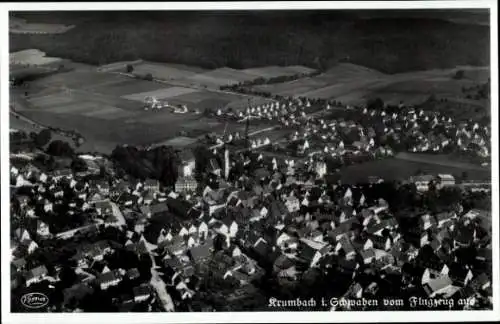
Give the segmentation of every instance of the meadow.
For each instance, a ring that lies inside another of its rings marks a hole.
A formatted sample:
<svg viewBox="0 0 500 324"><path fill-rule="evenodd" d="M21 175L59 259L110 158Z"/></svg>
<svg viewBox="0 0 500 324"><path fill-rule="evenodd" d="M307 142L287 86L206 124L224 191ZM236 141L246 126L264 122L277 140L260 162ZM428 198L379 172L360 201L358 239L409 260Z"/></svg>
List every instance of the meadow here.
<svg viewBox="0 0 500 324"><path fill-rule="evenodd" d="M117 73L99 72L87 69L77 69L69 72L58 73L29 82L26 87L11 89L11 97L17 111L28 118L42 125L77 131L84 136L86 142L78 150L84 152L93 151L108 153L118 144L142 145L146 146L155 143L169 143L177 147L191 145L201 136L210 132L221 132L226 121L206 117L202 114L194 114L194 109L202 112L206 109L216 110L231 105L246 107L247 96L225 92L202 89L137 79ZM158 111L144 111L143 101L146 96L155 96L159 99L167 100L170 105L186 105L190 112L183 114L175 114L168 108ZM244 125L234 122L229 122L228 131L243 131ZM176 140L182 133L185 140ZM168 68L181 68L177 66Z"/></svg>
<svg viewBox="0 0 500 324"><path fill-rule="evenodd" d="M402 102L413 105L420 104L432 95L445 98L456 99L462 97L462 89L486 82L489 77L489 68L462 66L451 69L420 71L391 74L387 74L361 66L348 63L341 63L336 66L317 76L308 78L302 78L294 81L283 83L261 85L252 87L253 90L284 96L300 96L312 98L334 99L346 104L358 105L363 104L368 100L378 97L388 104L398 104ZM454 77L459 70L465 71L463 78L458 79Z"/></svg>
<svg viewBox="0 0 500 324"><path fill-rule="evenodd" d="M485 168L484 170L454 167L447 165L405 160L394 158L377 160L360 164L347 166L340 169L339 175L342 182L349 183L365 182L370 176L376 176L385 179L386 181L399 180L403 180L415 175L419 172L426 174L451 174L457 177L461 177L462 172L466 171L468 175L469 179L484 180L491 180L491 170Z"/></svg>

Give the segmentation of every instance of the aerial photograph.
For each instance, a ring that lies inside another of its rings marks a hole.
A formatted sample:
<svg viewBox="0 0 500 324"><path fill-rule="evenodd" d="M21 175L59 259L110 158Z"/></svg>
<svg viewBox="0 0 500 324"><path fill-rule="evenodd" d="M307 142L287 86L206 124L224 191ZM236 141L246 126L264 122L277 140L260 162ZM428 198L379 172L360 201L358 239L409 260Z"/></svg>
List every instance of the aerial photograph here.
<svg viewBox="0 0 500 324"><path fill-rule="evenodd" d="M10 223L10 308L12 313L226 312L296 312L493 310L493 262L492 189L492 146L490 46L490 11L486 9L429 9L323 10L111 11L9 11L9 129Z"/></svg>

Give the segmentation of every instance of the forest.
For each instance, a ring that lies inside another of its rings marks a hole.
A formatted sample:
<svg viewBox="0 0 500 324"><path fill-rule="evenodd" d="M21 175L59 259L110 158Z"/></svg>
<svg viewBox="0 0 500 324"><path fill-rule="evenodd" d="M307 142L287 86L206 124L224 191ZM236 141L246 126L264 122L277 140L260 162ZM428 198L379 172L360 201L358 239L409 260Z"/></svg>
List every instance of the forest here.
<svg viewBox="0 0 500 324"><path fill-rule="evenodd" d="M92 12L26 13L15 15L31 22L47 22L73 24L77 26L64 34L48 35L10 34L10 52L34 47L44 51L50 56L61 57L79 62L99 65L119 61L141 59L162 62L180 63L208 68L229 67L237 69L273 65L303 65L318 69L326 69L340 62L348 62L376 69L386 73L454 67L460 65L489 66L489 27L478 24L453 22L445 19L415 17L359 15L344 11L309 11L293 12L289 11L205 12Z"/></svg>

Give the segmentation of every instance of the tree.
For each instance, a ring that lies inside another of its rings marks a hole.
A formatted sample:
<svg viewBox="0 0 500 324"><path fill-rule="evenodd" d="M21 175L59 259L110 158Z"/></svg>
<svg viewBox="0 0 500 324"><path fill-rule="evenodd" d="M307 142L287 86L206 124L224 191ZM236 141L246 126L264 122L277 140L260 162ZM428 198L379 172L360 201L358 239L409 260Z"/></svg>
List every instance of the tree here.
<svg viewBox="0 0 500 324"><path fill-rule="evenodd" d="M84 160L80 158L77 158L73 160L71 164L71 169L75 172L83 172L87 170L88 168L87 164Z"/></svg>
<svg viewBox="0 0 500 324"><path fill-rule="evenodd" d="M66 142L59 140L53 140L49 145L46 150L47 154L55 156L65 156L70 157L74 155L74 152L70 145Z"/></svg>
<svg viewBox="0 0 500 324"><path fill-rule="evenodd" d="M41 131L35 136L34 141L37 146L40 147L44 146L50 142L51 138L51 131L48 129L44 129Z"/></svg>
<svg viewBox="0 0 500 324"><path fill-rule="evenodd" d="M127 64L126 67L126 71L127 73L131 73L135 70L134 69L133 65L129 64Z"/></svg>
<svg viewBox="0 0 500 324"><path fill-rule="evenodd" d="M464 70L458 70L453 77L453 79L459 80L464 78L465 74Z"/></svg>
<svg viewBox="0 0 500 324"><path fill-rule="evenodd" d="M368 100L367 104L367 108L371 110L382 110L384 107L384 101L380 98L379 97L374 99Z"/></svg>
<svg viewBox="0 0 500 324"><path fill-rule="evenodd" d="M151 81L153 81L153 75L150 73L146 73L148 74L144 75L144 80Z"/></svg>

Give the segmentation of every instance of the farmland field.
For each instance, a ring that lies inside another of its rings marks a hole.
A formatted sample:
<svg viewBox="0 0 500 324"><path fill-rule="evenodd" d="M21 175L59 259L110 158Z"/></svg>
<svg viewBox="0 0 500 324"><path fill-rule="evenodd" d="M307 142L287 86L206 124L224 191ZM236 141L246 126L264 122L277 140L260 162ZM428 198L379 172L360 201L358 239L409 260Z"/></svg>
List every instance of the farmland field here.
<svg viewBox="0 0 500 324"><path fill-rule="evenodd" d="M167 88L162 88L157 90L151 91L146 92L136 93L129 95L122 96L123 98L133 100L143 101L146 96L153 96L159 99L166 99L192 93L194 92L198 92L198 90L190 88L176 87L169 87Z"/></svg>
<svg viewBox="0 0 500 324"><path fill-rule="evenodd" d="M12 103L17 111L26 117L42 125L69 130L74 130L83 135L86 141L77 151L83 152L94 151L109 153L117 144L148 145L155 143L170 143L169 145L181 146L190 145L198 137L210 132L219 132L224 128L225 122L194 113L176 114L169 109L158 111L144 111L141 103L148 94L167 99L170 104L177 105L186 104L190 110L195 109L202 111L208 108L215 109L224 107L234 102L240 102L248 96L218 91L211 91L136 79L114 73L98 72L86 69L55 74L30 82L27 88L29 95L25 96L24 90L15 88L11 90ZM244 125L229 121L228 131L243 131ZM182 131L185 140L178 138ZM201 71L190 71L196 73Z"/></svg>
<svg viewBox="0 0 500 324"><path fill-rule="evenodd" d="M102 94L114 96L124 96L132 94L145 92L152 91L160 89L165 88L165 85L153 82L143 80L133 79L129 79L117 80L113 83L109 83L103 86L99 85L92 86L85 89L92 90L98 92Z"/></svg>
<svg viewBox="0 0 500 324"><path fill-rule="evenodd" d="M281 76L293 75L301 72L297 72L297 66L295 69L293 68L284 67L280 66L267 66L265 67L261 67L246 69L242 71L244 72L251 75L255 75L256 77L271 78Z"/></svg>
<svg viewBox="0 0 500 324"><path fill-rule="evenodd" d="M134 73L137 74L142 75L150 73L155 78L166 80L175 80L187 78L192 76L196 74L205 72L205 70L201 68L194 67L174 64L162 64L149 62L145 62L134 66Z"/></svg>
<svg viewBox="0 0 500 324"><path fill-rule="evenodd" d="M383 159L345 167L340 169L340 177L343 182L348 183L353 183L366 181L371 176L377 176L387 180L387 181L408 179L409 177L414 175L419 171L428 174L434 174L443 173L459 176L466 170L470 179L485 180L491 180L491 171L487 169L483 170L473 170L428 163L396 159Z"/></svg>
<svg viewBox="0 0 500 324"><path fill-rule="evenodd" d="M197 74L187 78L185 81L188 81L196 83L202 86L212 87L217 89L221 86L226 85L236 84L241 82L256 79L255 75L249 74L243 71L229 68L221 68L214 70L200 74Z"/></svg>
<svg viewBox="0 0 500 324"><path fill-rule="evenodd" d="M389 104L396 104L401 101L411 104L417 104L428 98L432 94L443 97L452 98L460 96L463 87L469 87L482 82L486 82L489 76L489 69L482 67L458 67L453 69L421 71L388 75L375 70L347 63L342 63L322 74L311 78L306 78L284 83L262 85L253 87L254 90L263 91L284 96L303 96L312 98L335 99L347 104L361 104L372 98L379 97ZM464 77L460 79L452 78L458 70L464 70Z"/></svg>
<svg viewBox="0 0 500 324"><path fill-rule="evenodd" d="M47 57L45 53L39 50L35 49L29 49L21 51L12 53L9 54L9 58L10 64L27 65L33 66L34 65L36 66L49 64L61 61L61 58L51 57Z"/></svg>

